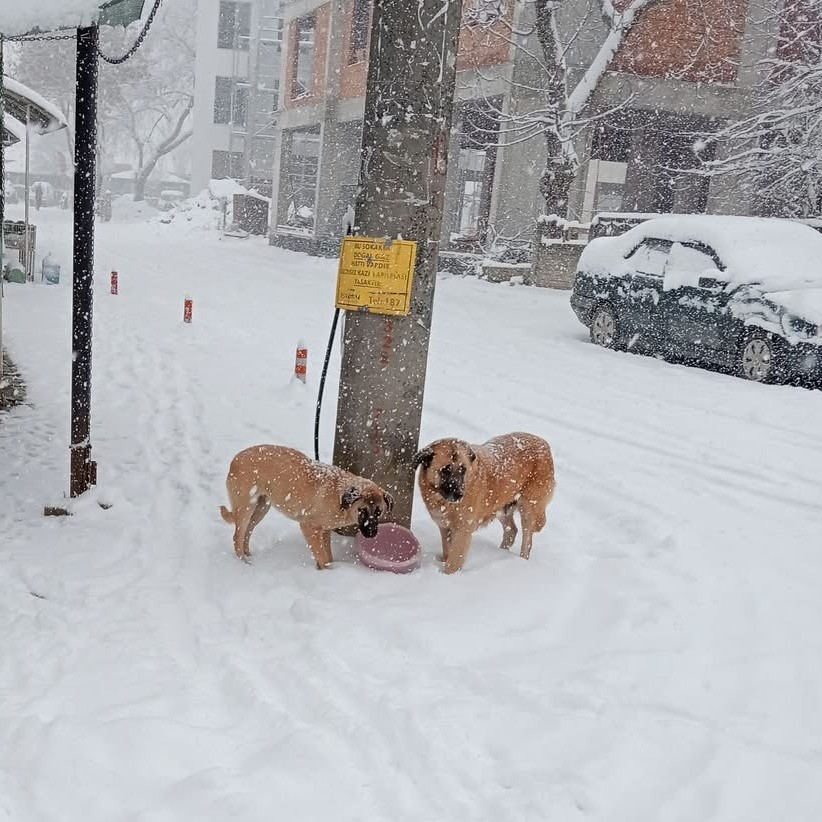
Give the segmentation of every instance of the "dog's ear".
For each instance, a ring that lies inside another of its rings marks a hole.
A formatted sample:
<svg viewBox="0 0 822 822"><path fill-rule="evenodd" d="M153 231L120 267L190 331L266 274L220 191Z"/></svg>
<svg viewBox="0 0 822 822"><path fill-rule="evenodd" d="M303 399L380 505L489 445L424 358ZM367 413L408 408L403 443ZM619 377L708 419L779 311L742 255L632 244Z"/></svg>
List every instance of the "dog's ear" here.
<svg viewBox="0 0 822 822"><path fill-rule="evenodd" d="M474 451L469 446L468 448L468 452L469 458L472 463L476 460L476 455Z"/></svg>
<svg viewBox="0 0 822 822"><path fill-rule="evenodd" d="M430 447L426 447L415 454L413 458L413 468L415 469L421 465L426 469L430 467L434 457L434 450Z"/></svg>
<svg viewBox="0 0 822 822"><path fill-rule="evenodd" d="M355 487L351 487L344 492L341 497L341 504L340 506L342 510L346 510L352 506L355 502L361 498L361 490Z"/></svg>
<svg viewBox="0 0 822 822"><path fill-rule="evenodd" d="M384 499L386 507L386 512L389 513L393 510L394 502L394 498L389 492L384 492Z"/></svg>

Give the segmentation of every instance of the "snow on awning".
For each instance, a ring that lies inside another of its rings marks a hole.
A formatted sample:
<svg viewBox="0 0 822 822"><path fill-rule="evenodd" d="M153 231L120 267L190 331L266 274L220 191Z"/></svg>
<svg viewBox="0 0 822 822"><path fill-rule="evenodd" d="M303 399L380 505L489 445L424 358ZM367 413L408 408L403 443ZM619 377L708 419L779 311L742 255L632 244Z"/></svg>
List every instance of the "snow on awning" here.
<svg viewBox="0 0 822 822"><path fill-rule="evenodd" d="M23 124L28 120L34 132L38 134L44 134L56 131L66 127L67 123L63 114L54 104L23 84L4 75L3 81L4 114L13 118Z"/></svg>
<svg viewBox="0 0 822 822"><path fill-rule="evenodd" d="M126 26L141 18L144 0L45 0L1 0L0 5L0 34L6 37L20 36L27 33L52 31L59 29L84 27L93 24Z"/></svg>
<svg viewBox="0 0 822 822"><path fill-rule="evenodd" d="M4 114L3 121L2 139L4 145L9 146L14 144L24 139L25 137L26 128L24 124L9 115Z"/></svg>

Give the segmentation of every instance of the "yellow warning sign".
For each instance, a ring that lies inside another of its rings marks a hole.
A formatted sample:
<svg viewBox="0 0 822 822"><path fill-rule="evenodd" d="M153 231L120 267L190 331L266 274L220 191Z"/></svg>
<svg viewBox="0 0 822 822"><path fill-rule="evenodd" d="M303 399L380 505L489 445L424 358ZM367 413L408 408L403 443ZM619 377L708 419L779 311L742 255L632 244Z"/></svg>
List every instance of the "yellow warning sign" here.
<svg viewBox="0 0 822 822"><path fill-rule="evenodd" d="M403 316L409 313L417 246L416 241L396 240L387 240L359 237L347 237L343 239L340 257L336 297L336 307L348 310L365 309L374 313Z"/></svg>

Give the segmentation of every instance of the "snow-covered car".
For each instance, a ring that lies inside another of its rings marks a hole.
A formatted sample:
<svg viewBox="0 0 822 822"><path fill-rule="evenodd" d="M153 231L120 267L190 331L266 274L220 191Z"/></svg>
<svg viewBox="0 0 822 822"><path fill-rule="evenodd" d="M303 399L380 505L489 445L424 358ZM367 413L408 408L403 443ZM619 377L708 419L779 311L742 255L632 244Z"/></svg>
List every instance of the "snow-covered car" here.
<svg viewBox="0 0 822 822"><path fill-rule="evenodd" d="M592 342L602 346L673 358L729 370L749 380L767 382L822 381L822 235L806 225L782 219L696 215L674 215L646 221L617 237L597 238L588 244L580 257L570 303L581 322L589 328Z"/></svg>
<svg viewBox="0 0 822 822"><path fill-rule="evenodd" d="M180 190L161 190L157 203L157 206L160 210L165 211L171 210L185 199L185 195Z"/></svg>

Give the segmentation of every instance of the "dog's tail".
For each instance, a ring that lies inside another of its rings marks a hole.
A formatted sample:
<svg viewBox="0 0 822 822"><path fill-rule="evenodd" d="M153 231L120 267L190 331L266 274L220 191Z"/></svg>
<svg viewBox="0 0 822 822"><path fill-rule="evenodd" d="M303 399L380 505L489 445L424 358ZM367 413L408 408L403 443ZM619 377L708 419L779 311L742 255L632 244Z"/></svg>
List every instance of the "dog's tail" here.
<svg viewBox="0 0 822 822"><path fill-rule="evenodd" d="M235 518L233 513L229 511L226 507L221 505L220 508L220 513L222 517L225 522L231 524L235 524Z"/></svg>

